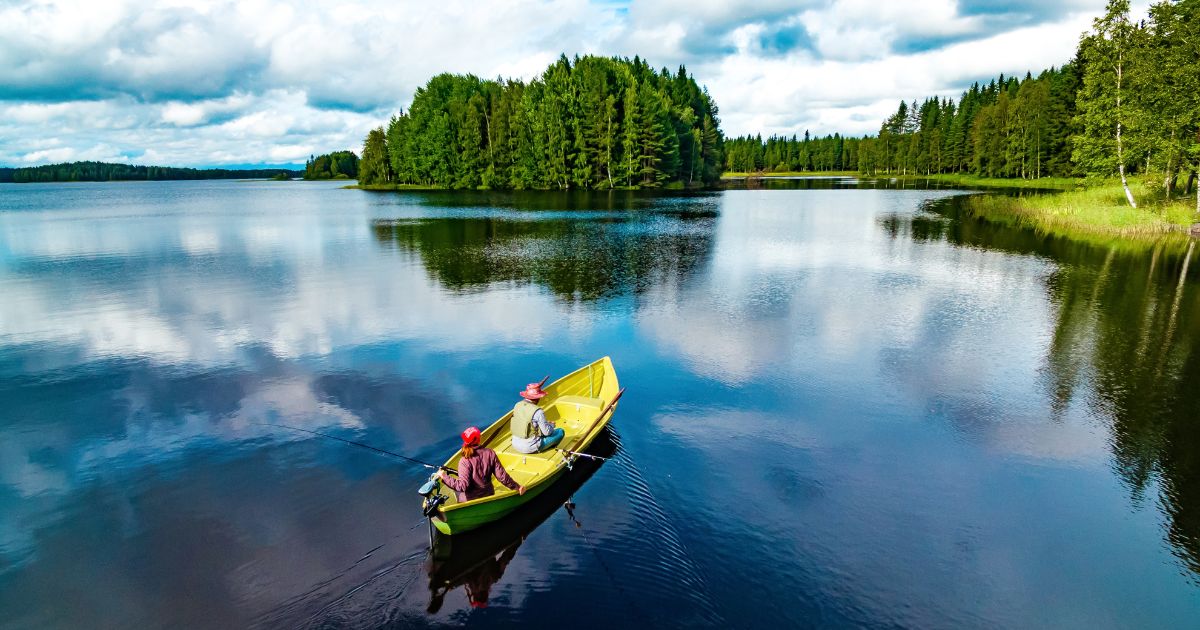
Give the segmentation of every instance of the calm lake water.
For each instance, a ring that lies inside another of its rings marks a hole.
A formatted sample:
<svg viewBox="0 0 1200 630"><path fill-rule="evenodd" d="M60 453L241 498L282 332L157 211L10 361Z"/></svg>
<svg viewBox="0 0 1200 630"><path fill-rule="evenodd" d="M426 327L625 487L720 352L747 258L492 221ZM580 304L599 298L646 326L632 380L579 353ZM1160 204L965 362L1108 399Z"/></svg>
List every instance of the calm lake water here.
<svg viewBox="0 0 1200 630"><path fill-rule="evenodd" d="M660 626L873 628L1196 628L1200 605L1200 255L1179 244L1139 250L1069 242L963 216L958 193L817 180L690 196L450 193L377 194L308 182L177 182L0 186L0 628L394 628L531 624L585 628ZM426 469L328 440L256 425L286 423L438 462L449 456L467 425L487 426L510 408L527 382L558 376L608 354L627 392L599 449L614 460L582 467L518 517L476 535L439 540L431 557L417 490Z"/></svg>

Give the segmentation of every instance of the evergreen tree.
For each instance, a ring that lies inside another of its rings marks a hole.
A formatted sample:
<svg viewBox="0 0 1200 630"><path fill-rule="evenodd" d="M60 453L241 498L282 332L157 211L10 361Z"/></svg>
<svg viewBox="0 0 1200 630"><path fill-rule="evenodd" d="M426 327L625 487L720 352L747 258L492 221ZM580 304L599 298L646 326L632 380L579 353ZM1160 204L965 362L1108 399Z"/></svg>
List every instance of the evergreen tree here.
<svg viewBox="0 0 1200 630"><path fill-rule="evenodd" d="M632 186L640 177L640 149L641 145L640 130L640 122L641 116L639 100L636 85L631 85L625 89L624 100L624 119L622 139L623 156L622 175L628 186Z"/></svg>
<svg viewBox="0 0 1200 630"><path fill-rule="evenodd" d="M360 185L371 185L388 183L392 179L387 142L387 137L382 126L369 132L364 144L362 157L358 169L358 181Z"/></svg>

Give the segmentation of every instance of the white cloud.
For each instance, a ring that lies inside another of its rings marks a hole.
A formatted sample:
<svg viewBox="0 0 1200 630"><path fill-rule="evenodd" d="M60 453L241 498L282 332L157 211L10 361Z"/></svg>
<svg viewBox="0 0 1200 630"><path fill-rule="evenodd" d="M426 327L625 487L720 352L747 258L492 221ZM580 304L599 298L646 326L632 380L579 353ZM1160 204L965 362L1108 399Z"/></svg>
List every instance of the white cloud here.
<svg viewBox="0 0 1200 630"><path fill-rule="evenodd" d="M76 157L77 153L73 148L65 148L41 150L25 154L22 158L26 163L60 162L71 161Z"/></svg>
<svg viewBox="0 0 1200 630"><path fill-rule="evenodd" d="M161 121L179 126L194 126L207 121L207 115L204 108L200 105L173 102L167 104L163 109Z"/></svg>
<svg viewBox="0 0 1200 630"><path fill-rule="evenodd" d="M249 163L302 163L311 154L333 150L358 149L367 130L381 123L377 114L311 107L303 93L273 90L258 96L240 94L218 99L186 103L172 101L159 105L123 98L95 101L74 101L49 105L21 103L0 110L7 119L37 120L37 125L0 123L0 164L50 163L80 159L99 159L173 166L215 165Z"/></svg>
<svg viewBox="0 0 1200 630"><path fill-rule="evenodd" d="M900 4L864 0L597 2L582 0L505 0L489 3L362 0L348 6L310 0L179 0L159 3L148 0L15 0L0 9L0 164L71 159L103 143L129 159L153 154L180 166L301 159L304 147L313 152L357 148L366 130L386 121L430 77L440 72L530 78L561 54L640 55L659 68L684 63L720 104L727 133L869 133L901 100L936 95L956 96L973 81L1060 64L1071 57L1079 34L1103 7L1102 0L991 3L974 0L915 0ZM37 146L39 139L58 138L60 146Z"/></svg>

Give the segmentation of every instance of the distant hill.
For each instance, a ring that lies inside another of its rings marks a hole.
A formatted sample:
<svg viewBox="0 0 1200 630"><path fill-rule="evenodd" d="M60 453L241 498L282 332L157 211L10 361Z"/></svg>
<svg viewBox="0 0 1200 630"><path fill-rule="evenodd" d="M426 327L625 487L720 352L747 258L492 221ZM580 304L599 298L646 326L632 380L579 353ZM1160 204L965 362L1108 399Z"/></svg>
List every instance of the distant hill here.
<svg viewBox="0 0 1200 630"><path fill-rule="evenodd" d="M0 181L9 181L18 183L47 182L122 181L151 180L198 180L221 179L268 179L282 173L289 177L302 177L303 171L280 169L253 169L243 170L178 168L174 167L146 166L98 162L75 162L14 169L0 169Z"/></svg>

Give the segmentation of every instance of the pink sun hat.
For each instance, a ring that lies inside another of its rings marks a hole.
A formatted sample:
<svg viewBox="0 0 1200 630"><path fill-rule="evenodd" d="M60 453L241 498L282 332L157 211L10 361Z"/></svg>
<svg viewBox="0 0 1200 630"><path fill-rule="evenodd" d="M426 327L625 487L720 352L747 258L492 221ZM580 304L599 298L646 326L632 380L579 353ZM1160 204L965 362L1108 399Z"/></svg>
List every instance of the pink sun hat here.
<svg viewBox="0 0 1200 630"><path fill-rule="evenodd" d="M540 383L529 383L525 391L524 391L519 394L527 399L539 399L545 396L546 392L540 389Z"/></svg>

